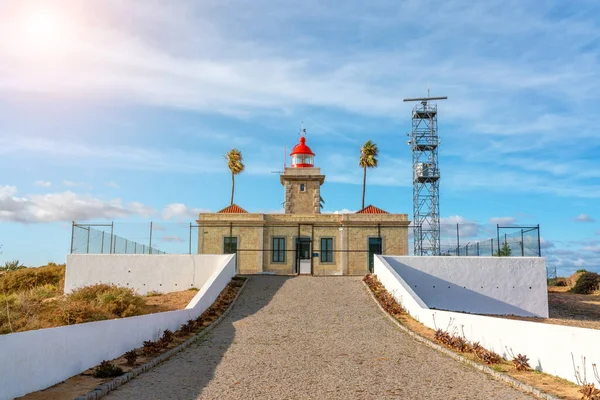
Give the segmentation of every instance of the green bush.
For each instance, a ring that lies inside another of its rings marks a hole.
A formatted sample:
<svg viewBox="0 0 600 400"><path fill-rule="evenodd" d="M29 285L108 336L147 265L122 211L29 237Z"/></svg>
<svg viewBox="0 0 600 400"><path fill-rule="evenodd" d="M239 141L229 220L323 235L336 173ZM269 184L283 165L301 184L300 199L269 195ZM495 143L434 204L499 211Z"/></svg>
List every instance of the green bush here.
<svg viewBox="0 0 600 400"><path fill-rule="evenodd" d="M67 296L70 302L81 302L96 306L100 309L116 317L125 317L138 315L142 314L145 303L144 298L136 293L133 289L106 284L97 284L99 285L88 286L77 289Z"/></svg>
<svg viewBox="0 0 600 400"><path fill-rule="evenodd" d="M581 294L589 294L599 289L600 281L600 276L596 273L589 272L585 272L580 276L575 285L571 290L572 293Z"/></svg>
<svg viewBox="0 0 600 400"><path fill-rule="evenodd" d="M48 285L55 285L61 294L64 286L65 265L49 265L36 268L25 268L6 272L0 276L0 291L5 292L8 294L22 292L34 289L39 286Z"/></svg>
<svg viewBox="0 0 600 400"><path fill-rule="evenodd" d="M99 378L107 378L120 376L124 373L121 368L113 364L108 361L102 361L101 364L94 368L94 377Z"/></svg>

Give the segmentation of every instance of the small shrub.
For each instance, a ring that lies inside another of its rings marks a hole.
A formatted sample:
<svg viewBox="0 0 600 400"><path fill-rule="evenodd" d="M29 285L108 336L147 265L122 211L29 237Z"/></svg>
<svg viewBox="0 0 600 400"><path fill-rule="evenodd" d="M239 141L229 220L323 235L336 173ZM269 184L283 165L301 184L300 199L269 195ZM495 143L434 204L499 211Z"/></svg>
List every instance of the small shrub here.
<svg viewBox="0 0 600 400"><path fill-rule="evenodd" d="M561 287L565 287L567 286L567 282L563 280L560 280L556 281L555 287L556 286Z"/></svg>
<svg viewBox="0 0 600 400"><path fill-rule="evenodd" d="M145 303L144 298L136 293L133 289L114 285L104 284L98 284L80 288L75 290L68 296L68 300L74 302L81 301L97 307L109 315L109 317L125 317L138 315L142 314Z"/></svg>
<svg viewBox="0 0 600 400"><path fill-rule="evenodd" d="M481 361L488 365L497 364L501 362L502 358L496 353L488 350L483 347L477 341L472 347L472 351L475 356Z"/></svg>
<svg viewBox="0 0 600 400"><path fill-rule="evenodd" d="M115 377L119 376L123 374L123 370L119 367L105 360L101 362L101 364L94 368L94 377L99 378L106 378Z"/></svg>
<svg viewBox="0 0 600 400"><path fill-rule="evenodd" d="M157 291L148 291L145 296L148 297L152 297L161 296L164 294Z"/></svg>
<svg viewBox="0 0 600 400"><path fill-rule="evenodd" d="M188 320L186 323L181 326L178 332L180 334L184 336L190 334L194 331L196 326L196 322L193 320Z"/></svg>
<svg viewBox="0 0 600 400"><path fill-rule="evenodd" d="M471 347L470 343L463 337L461 336L453 335L450 342L450 347L460 352L467 352L471 351Z"/></svg>
<svg viewBox="0 0 600 400"><path fill-rule="evenodd" d="M578 273L584 273L589 272L585 269L579 269L575 272Z"/></svg>
<svg viewBox="0 0 600 400"><path fill-rule="evenodd" d="M448 346L451 341L451 337L449 333L441 329L437 329L434 334L434 340L444 345Z"/></svg>
<svg viewBox="0 0 600 400"><path fill-rule="evenodd" d="M516 370L519 371L524 371L530 369L530 366L528 362L529 360L527 356L525 355L518 354L517 356L513 356L512 363Z"/></svg>
<svg viewBox="0 0 600 400"><path fill-rule="evenodd" d="M596 273L588 272L584 272L578 279L575 285L571 290L572 293L581 294L590 294L599 288L600 282L600 276Z"/></svg>
<svg viewBox="0 0 600 400"><path fill-rule="evenodd" d="M600 390L596 388L594 383L587 383L583 385L582 385L579 391L582 395L582 400L600 400Z"/></svg>
<svg viewBox="0 0 600 400"><path fill-rule="evenodd" d="M13 260L15 261L7 261L3 267L0 267L0 270L7 271L13 271L26 268L24 265L17 260Z"/></svg>
<svg viewBox="0 0 600 400"><path fill-rule="evenodd" d="M161 346L155 341L144 341L143 344L142 353L145 355L152 355L157 353L160 352Z"/></svg>
<svg viewBox="0 0 600 400"><path fill-rule="evenodd" d="M136 350L130 350L124 354L124 356L127 361L127 365L131 366L135 365L135 363L138 357Z"/></svg>
<svg viewBox="0 0 600 400"><path fill-rule="evenodd" d="M163 333L163 334L160 339L159 338L158 345L163 348L167 348L169 344L173 342L174 338L173 332L167 329Z"/></svg>
<svg viewBox="0 0 600 400"><path fill-rule="evenodd" d="M59 304L57 308L51 309L47 317L59 325L70 325L93 321L98 321L110 319L112 317L95 304L80 300L72 300L67 298Z"/></svg>
<svg viewBox="0 0 600 400"><path fill-rule="evenodd" d="M36 287L29 292L30 296L37 299L42 300L55 297L59 295L58 289L55 285L49 284L44 284Z"/></svg>

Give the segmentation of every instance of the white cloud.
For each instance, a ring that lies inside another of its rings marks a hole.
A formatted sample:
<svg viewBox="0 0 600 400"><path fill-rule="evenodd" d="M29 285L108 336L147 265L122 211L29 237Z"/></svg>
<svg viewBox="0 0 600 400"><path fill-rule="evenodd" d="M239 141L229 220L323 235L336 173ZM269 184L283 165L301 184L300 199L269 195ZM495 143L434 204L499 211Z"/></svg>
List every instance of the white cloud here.
<svg viewBox="0 0 600 400"><path fill-rule="evenodd" d="M35 185L41 187L50 187L52 184L53 183L49 181L45 181L39 180L37 181L35 181Z"/></svg>
<svg viewBox="0 0 600 400"><path fill-rule="evenodd" d="M163 242L170 242L168 243L177 242L186 242L186 239L182 238L178 236L174 235L168 236L170 235L167 235L163 236L159 239Z"/></svg>
<svg viewBox="0 0 600 400"><path fill-rule="evenodd" d="M516 221L516 218L512 217L491 217L488 222L491 224L495 225L506 226L514 225Z"/></svg>
<svg viewBox="0 0 600 400"><path fill-rule="evenodd" d="M136 202L125 204L119 199L105 200L88 195L80 195L69 191L42 195L36 194L17 198L17 188L13 186L0 186L0 221L10 222L33 223L64 221L83 221L105 219L112 219L136 216L148 217L155 212L152 208Z"/></svg>
<svg viewBox="0 0 600 400"><path fill-rule="evenodd" d="M90 184L83 182L78 182L67 180L63 180L62 184L67 187L80 188L90 190L93 188Z"/></svg>
<svg viewBox="0 0 600 400"><path fill-rule="evenodd" d="M581 248L582 251L586 251L594 253L600 253L600 245L596 245L592 246L585 246Z"/></svg>
<svg viewBox="0 0 600 400"><path fill-rule="evenodd" d="M457 223L459 232L461 238L472 238L478 236L480 232L481 225L474 221L470 221L465 218L457 215L455 216L444 217L440 218L440 225L441 235L444 236L455 237L457 232Z"/></svg>
<svg viewBox="0 0 600 400"><path fill-rule="evenodd" d="M207 212L209 211L197 208L188 207L184 204L180 203L172 203L164 207L162 213L164 219L167 220L175 219L176 220L182 220L197 219L199 212Z"/></svg>
<svg viewBox="0 0 600 400"><path fill-rule="evenodd" d="M113 181L109 181L105 183L106 185L107 186L113 188L120 188L120 185L117 183Z"/></svg>
<svg viewBox="0 0 600 400"><path fill-rule="evenodd" d="M579 222L595 222L595 219L588 215L582 213L573 219L576 221Z"/></svg>
<svg viewBox="0 0 600 400"><path fill-rule="evenodd" d="M327 211L322 211L323 214L351 214L356 212L356 210L342 209L341 210Z"/></svg>

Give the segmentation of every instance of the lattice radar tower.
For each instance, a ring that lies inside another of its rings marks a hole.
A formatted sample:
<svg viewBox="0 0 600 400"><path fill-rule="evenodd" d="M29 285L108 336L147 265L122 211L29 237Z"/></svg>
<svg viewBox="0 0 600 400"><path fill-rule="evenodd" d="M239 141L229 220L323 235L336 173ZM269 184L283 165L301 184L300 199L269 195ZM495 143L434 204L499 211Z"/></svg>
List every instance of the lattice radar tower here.
<svg viewBox="0 0 600 400"><path fill-rule="evenodd" d="M429 102L436 100L444 100L448 97L405 98L404 102L419 102L412 110L412 132L407 143L411 148L412 154L413 176L413 217L414 255L440 255L440 234L439 189L440 173L438 165L438 149L439 143L437 115L437 104Z"/></svg>

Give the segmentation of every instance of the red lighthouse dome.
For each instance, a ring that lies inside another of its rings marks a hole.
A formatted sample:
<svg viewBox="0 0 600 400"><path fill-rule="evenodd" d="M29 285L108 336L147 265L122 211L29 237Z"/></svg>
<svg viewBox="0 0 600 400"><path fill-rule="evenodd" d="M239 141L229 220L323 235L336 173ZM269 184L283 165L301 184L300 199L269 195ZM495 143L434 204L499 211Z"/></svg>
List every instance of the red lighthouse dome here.
<svg viewBox="0 0 600 400"><path fill-rule="evenodd" d="M305 144L306 140L305 136L300 136L300 143L295 146L290 154L292 158L292 168L310 168L314 167L314 157L315 155L310 148Z"/></svg>

